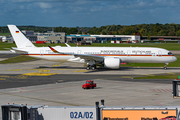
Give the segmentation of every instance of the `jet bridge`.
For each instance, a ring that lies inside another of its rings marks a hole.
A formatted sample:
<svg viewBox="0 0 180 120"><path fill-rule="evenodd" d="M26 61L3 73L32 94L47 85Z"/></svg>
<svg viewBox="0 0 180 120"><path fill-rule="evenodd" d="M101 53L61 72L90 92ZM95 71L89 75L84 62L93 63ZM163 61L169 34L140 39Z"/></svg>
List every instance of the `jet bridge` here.
<svg viewBox="0 0 180 120"><path fill-rule="evenodd" d="M43 107L43 105L25 106L27 105L19 104L9 104L7 105L3 105L1 106L2 112L2 120L38 120L37 111L38 108Z"/></svg>
<svg viewBox="0 0 180 120"><path fill-rule="evenodd" d="M173 91L173 98L180 98L180 75L179 78L172 81Z"/></svg>
<svg viewBox="0 0 180 120"><path fill-rule="evenodd" d="M30 106L12 104L14 105L5 105L1 106L2 110L2 120L180 120L179 118L180 112L180 106L104 106L104 100L101 100L101 104L99 107L99 102L96 102L96 106L80 106L76 107L72 106L54 106L36 105Z"/></svg>
<svg viewBox="0 0 180 120"><path fill-rule="evenodd" d="M39 105L27 106L19 104L14 104L12 105L5 105L1 106L2 112L2 120L76 120L99 120L100 117L96 116L99 115L99 106L82 106L78 107L70 106L51 106Z"/></svg>

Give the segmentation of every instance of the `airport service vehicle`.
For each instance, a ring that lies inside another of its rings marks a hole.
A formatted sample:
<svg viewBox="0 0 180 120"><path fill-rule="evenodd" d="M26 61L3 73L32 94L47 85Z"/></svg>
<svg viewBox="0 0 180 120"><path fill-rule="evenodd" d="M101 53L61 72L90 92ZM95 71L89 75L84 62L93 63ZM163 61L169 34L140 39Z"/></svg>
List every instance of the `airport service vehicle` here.
<svg viewBox="0 0 180 120"><path fill-rule="evenodd" d="M167 117L159 119L160 120L176 120L176 117L174 116L167 116Z"/></svg>
<svg viewBox="0 0 180 120"><path fill-rule="evenodd" d="M178 59L169 51L165 49L160 48L146 47L72 47L67 44L66 43L67 47L63 47L59 46L54 47L48 46L50 47L37 47L33 45L31 41L26 38L18 28L14 25L8 25L8 27L16 44L17 48L12 48L11 51L13 52L22 53L31 57L47 60L59 62L71 62L86 63L87 65L86 69L88 70L92 69L92 70L96 69L96 64L100 64L107 68L115 69L119 69L120 65L120 63L165 63L164 69L168 69L166 65L170 62L174 62Z"/></svg>
<svg viewBox="0 0 180 120"><path fill-rule="evenodd" d="M95 82L91 80L87 80L85 84L82 85L82 88L85 89L91 89L89 88L94 89L92 88L96 87L96 83L93 83Z"/></svg>

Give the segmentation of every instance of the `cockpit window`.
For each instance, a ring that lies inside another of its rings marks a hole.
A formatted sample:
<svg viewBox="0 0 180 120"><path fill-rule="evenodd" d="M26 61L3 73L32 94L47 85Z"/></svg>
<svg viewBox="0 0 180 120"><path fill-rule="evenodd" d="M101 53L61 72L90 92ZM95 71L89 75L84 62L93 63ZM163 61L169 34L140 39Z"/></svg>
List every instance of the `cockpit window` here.
<svg viewBox="0 0 180 120"><path fill-rule="evenodd" d="M170 52L168 52L168 55L174 55Z"/></svg>

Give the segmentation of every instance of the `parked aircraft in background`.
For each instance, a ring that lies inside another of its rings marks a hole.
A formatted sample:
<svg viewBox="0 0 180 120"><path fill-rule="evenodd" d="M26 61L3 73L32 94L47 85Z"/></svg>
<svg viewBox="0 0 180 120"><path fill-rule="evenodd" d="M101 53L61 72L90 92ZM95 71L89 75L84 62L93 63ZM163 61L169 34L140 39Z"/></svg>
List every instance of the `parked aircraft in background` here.
<svg viewBox="0 0 180 120"><path fill-rule="evenodd" d="M105 65L103 66L107 68L117 69L120 67L120 63L165 63L164 69L167 69L167 63L176 61L178 59L169 51L161 48L143 47L72 47L67 44L66 43L67 47L55 46L57 47L37 47L33 45L31 41L26 38L18 28L14 25L8 25L8 27L11 33L16 44L17 48L12 48L12 51L17 52L22 52L26 55L36 58L54 61L59 62L65 61L68 62L72 62L87 63L87 65L86 69L96 69L96 65L99 64Z"/></svg>

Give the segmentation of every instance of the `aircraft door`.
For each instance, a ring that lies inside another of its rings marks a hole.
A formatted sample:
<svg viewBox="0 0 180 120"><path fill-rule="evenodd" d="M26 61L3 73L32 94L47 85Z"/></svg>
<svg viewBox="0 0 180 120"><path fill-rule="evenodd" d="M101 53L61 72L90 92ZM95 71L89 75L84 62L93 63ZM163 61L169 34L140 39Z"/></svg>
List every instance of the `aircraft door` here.
<svg viewBox="0 0 180 120"><path fill-rule="evenodd" d="M44 50L42 50L44 49L40 50L40 56L43 56L44 54Z"/></svg>
<svg viewBox="0 0 180 120"><path fill-rule="evenodd" d="M158 52L158 57L162 57L162 51L160 49Z"/></svg>
<svg viewBox="0 0 180 120"><path fill-rule="evenodd" d="M131 56L131 51L129 49L127 52L127 56Z"/></svg>
<svg viewBox="0 0 180 120"><path fill-rule="evenodd" d="M79 50L78 49L77 54L81 54L81 50Z"/></svg>

